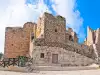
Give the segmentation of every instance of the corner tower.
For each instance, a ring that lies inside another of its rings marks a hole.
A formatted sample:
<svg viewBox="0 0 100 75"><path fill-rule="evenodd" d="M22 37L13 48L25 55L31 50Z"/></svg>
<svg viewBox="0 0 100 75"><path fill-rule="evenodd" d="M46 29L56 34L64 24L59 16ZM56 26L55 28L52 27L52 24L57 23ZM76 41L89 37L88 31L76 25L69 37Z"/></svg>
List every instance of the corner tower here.
<svg viewBox="0 0 100 75"><path fill-rule="evenodd" d="M43 17L44 19L43 26L44 24L44 32L45 42L53 42L64 43L65 41L66 25L66 22L64 17L57 15L59 16L53 16L53 15L48 13L44 13Z"/></svg>

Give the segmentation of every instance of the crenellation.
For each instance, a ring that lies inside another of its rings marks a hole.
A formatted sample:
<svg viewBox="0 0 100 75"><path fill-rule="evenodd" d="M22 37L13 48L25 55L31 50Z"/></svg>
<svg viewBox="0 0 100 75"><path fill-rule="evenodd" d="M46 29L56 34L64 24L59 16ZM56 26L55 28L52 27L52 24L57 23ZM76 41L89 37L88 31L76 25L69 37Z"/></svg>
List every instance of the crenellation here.
<svg viewBox="0 0 100 75"><path fill-rule="evenodd" d="M46 18L47 20L51 19L51 20L56 18L51 14L49 13L44 12L46 13L43 14L43 18Z"/></svg>
<svg viewBox="0 0 100 75"><path fill-rule="evenodd" d="M57 15L56 18L61 21L61 20L65 21L65 18L59 15Z"/></svg>
<svg viewBox="0 0 100 75"><path fill-rule="evenodd" d="M73 32L72 28L68 28L68 32L70 33Z"/></svg>
<svg viewBox="0 0 100 75"><path fill-rule="evenodd" d="M22 30L22 27L6 27L5 31L7 32L10 31L15 31Z"/></svg>

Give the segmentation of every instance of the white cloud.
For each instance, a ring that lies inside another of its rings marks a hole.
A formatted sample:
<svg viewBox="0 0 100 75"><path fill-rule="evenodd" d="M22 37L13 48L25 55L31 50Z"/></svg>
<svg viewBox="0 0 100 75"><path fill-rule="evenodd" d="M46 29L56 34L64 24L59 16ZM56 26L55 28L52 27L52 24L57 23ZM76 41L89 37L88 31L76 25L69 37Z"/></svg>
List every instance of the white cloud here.
<svg viewBox="0 0 100 75"><path fill-rule="evenodd" d="M36 21L41 14L46 11L50 12L48 9L48 8L43 1L44 0L39 0L39 2L34 5L32 4L26 4L26 0L0 0L0 36L1 34L0 39L0 51L2 51L3 53L4 47L4 40L5 36L4 38L5 34L5 27L10 26L23 26L24 23L28 21L35 21L36 23Z"/></svg>
<svg viewBox="0 0 100 75"><path fill-rule="evenodd" d="M41 14L44 14L42 13L46 11L50 12L50 11L46 5L43 1L44 0L35 0L36 3L32 3L33 0L29 0L31 1L31 4L26 4L26 0L0 0L0 36L1 34L0 39L0 51L2 51L3 53L4 47L4 39L5 31L5 27L10 26L23 26L24 23L28 21L33 21L37 22L36 21ZM75 10L76 1L74 0L51 0L53 9L54 10L58 13L57 14L61 15L65 17L69 27L72 27L78 34L79 32L79 37L82 37L83 39L83 35L84 31L80 31L80 28L82 28L83 19L80 16L80 12L77 10Z"/></svg>
<svg viewBox="0 0 100 75"><path fill-rule="evenodd" d="M82 26L83 24L83 20L80 16L80 14L79 10L76 9L76 0L52 0L50 1L54 4L52 4L52 8L54 9L56 13L66 18L66 25L69 27L73 28L75 32L77 32L79 36L79 38L83 39L82 38L84 39L85 38L84 29L82 30L80 29L84 27Z"/></svg>

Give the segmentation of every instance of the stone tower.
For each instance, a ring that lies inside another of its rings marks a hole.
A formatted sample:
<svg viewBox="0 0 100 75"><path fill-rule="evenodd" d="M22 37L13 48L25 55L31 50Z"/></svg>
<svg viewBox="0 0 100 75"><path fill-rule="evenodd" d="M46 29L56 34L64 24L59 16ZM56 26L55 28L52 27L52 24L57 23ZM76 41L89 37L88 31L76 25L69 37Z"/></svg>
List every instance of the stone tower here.
<svg viewBox="0 0 100 75"><path fill-rule="evenodd" d="M96 49L93 50L97 50L98 55L100 56L100 29L98 28L97 30L93 30L89 27L87 27L87 39L85 40L85 44L89 46L94 45Z"/></svg>
<svg viewBox="0 0 100 75"><path fill-rule="evenodd" d="M65 18L64 18L60 16L56 16L56 17L51 14L45 12L42 17L42 19L41 17L38 21L37 27L37 31L36 35L38 35L35 37L40 37L45 38L45 42L49 42L47 43L51 42L55 42L64 43L65 41L66 26Z"/></svg>
<svg viewBox="0 0 100 75"><path fill-rule="evenodd" d="M87 27L87 35L86 44L90 46L90 45L95 44L100 44L99 42L100 38L100 29L98 28L97 30L93 30L89 27Z"/></svg>
<svg viewBox="0 0 100 75"><path fill-rule="evenodd" d="M34 26L37 24L30 22L28 22L24 24L23 28L21 27L6 27L5 38L5 42L4 57L7 58L15 58L19 56L29 56L29 51L30 39L30 35L34 30Z"/></svg>

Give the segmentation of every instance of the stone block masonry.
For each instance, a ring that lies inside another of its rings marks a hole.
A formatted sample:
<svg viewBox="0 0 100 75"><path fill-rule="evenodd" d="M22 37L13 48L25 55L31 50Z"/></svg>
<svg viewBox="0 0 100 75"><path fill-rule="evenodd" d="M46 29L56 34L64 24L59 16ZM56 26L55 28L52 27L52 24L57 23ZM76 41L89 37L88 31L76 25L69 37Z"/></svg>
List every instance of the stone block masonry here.
<svg viewBox="0 0 100 75"><path fill-rule="evenodd" d="M35 65L43 65L47 66L48 64L48 66L52 65L50 66L55 65L70 66L86 66L91 64L95 62L94 60L83 55L79 54L75 52L69 51L65 49L57 47L42 46L35 46L33 53L33 60L35 61L33 61ZM59 57L57 59L52 55L56 55ZM41 52L43 56L42 58L41 56ZM57 60L57 62L55 62L53 61ZM55 60L53 60L54 58Z"/></svg>
<svg viewBox="0 0 100 75"><path fill-rule="evenodd" d="M19 56L27 56L28 58L29 54L29 50L30 38L30 33L32 33L34 29L34 25L35 25L37 24L30 22L28 22L24 24L23 28L19 27L8 27L6 28L5 37L5 47L4 54L4 58L15 58Z"/></svg>
<svg viewBox="0 0 100 75"><path fill-rule="evenodd" d="M86 62L84 58L87 60L89 59L94 60L96 55L95 54L92 46L90 46L94 43L98 44L96 46L98 51L97 51L100 57L100 52L99 47L100 43L99 41L100 37L99 32L100 34L100 30L94 31L90 30L90 28L88 28L88 36L85 42L85 44L78 44L78 39L77 35L73 30L72 28L68 28L68 30L66 30L66 21L64 17L57 15L59 16L54 16L51 14L45 12L42 17L39 18L37 22L37 24L30 22L25 23L23 27L8 27L6 28L5 37L5 46L4 57L7 58L15 58L19 56L23 56L32 57L34 56L34 49L37 49L37 51L43 52L42 51L41 49L45 47L43 46L46 46L46 49L43 50L45 54L47 49L48 50L52 51L53 56L57 59L57 54L53 54L53 52L58 53L59 58L61 58L63 55L65 60L63 61L63 60L61 61L66 63L67 63L67 59L69 56L74 54L76 56L72 56L72 57L69 62L72 63L73 59L75 59L75 62L77 65L80 64L80 61L83 65L87 65L82 63L82 61L83 59L85 63ZM37 46L41 46L38 48L42 48L38 50ZM44 57L43 53L42 55L41 53L41 57ZM64 51L69 53L67 53L63 54ZM45 62L45 60L46 59L43 59L44 61L41 62ZM56 62L58 61L54 61L52 62ZM62 52L62 54L59 53ZM54 60L53 58L52 60ZM39 56L39 53L38 54Z"/></svg>

